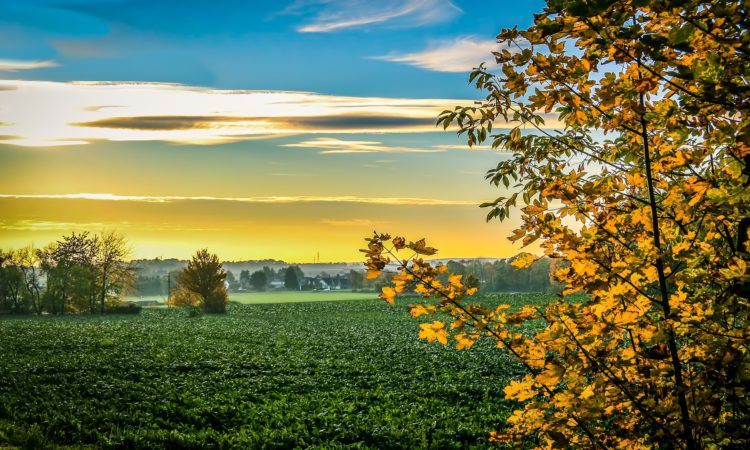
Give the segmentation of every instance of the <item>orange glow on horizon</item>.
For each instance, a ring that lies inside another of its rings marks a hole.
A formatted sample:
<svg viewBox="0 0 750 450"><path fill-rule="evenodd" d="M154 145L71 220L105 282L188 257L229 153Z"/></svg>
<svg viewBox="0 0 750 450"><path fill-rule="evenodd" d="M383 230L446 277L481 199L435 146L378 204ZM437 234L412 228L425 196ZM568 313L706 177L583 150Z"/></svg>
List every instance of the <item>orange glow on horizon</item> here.
<svg viewBox="0 0 750 450"><path fill-rule="evenodd" d="M208 247L225 260L278 259L297 263L310 262L319 251L323 262L348 262L361 260L359 249L373 230L406 236L411 239L426 237L440 250L438 257L510 257L520 250L505 239L510 224L484 223L484 211L470 205L403 205L319 202L268 204L250 204L203 200L162 203L75 199L28 199L0 198L0 209L7 212L0 224L0 248L15 248L33 243L40 247L70 232L116 230L125 235L132 245L134 258L188 258L197 248Z"/></svg>

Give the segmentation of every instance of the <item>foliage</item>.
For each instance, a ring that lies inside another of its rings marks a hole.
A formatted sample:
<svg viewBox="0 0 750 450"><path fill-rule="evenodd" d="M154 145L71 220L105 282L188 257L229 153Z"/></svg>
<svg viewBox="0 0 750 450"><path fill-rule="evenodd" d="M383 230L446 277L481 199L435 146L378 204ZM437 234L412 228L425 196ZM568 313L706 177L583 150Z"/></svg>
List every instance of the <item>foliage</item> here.
<svg viewBox="0 0 750 450"><path fill-rule="evenodd" d="M171 290L167 304L169 307L199 307L202 302L200 295L190 290L180 282Z"/></svg>
<svg viewBox="0 0 750 450"><path fill-rule="evenodd" d="M118 304L121 298L129 292L134 280L134 271L125 261L129 253L127 243L123 237L113 232L105 232L100 235L80 234L72 233L40 250L30 246L6 252L0 251L0 311L9 311L15 313L43 313L62 314L66 312L101 313L108 307Z"/></svg>
<svg viewBox="0 0 750 450"><path fill-rule="evenodd" d="M135 269L124 261L132 254L124 236L108 230L99 236L97 251L94 259L94 263L97 270L99 307L99 312L103 313L109 300L118 299L129 291L135 280Z"/></svg>
<svg viewBox="0 0 750 450"><path fill-rule="evenodd" d="M230 291L235 291L239 289L240 285L240 284L231 271L227 270L226 271L226 280L227 290Z"/></svg>
<svg viewBox="0 0 750 450"><path fill-rule="evenodd" d="M246 269L240 271L240 285L242 289L249 289L251 285L250 278L250 271Z"/></svg>
<svg viewBox="0 0 750 450"><path fill-rule="evenodd" d="M23 272L20 267L18 253L11 251L6 253L0 250L0 311L21 312L26 308L23 303L24 281Z"/></svg>
<svg viewBox="0 0 750 450"><path fill-rule="evenodd" d="M39 314L42 309L42 305L41 300L44 287L42 281L43 274L40 265L41 252L32 245L29 245L14 252L16 261L12 261L12 265L19 269L23 280L23 297L26 301L26 306L25 310Z"/></svg>
<svg viewBox="0 0 750 450"><path fill-rule="evenodd" d="M63 314L67 312L94 312L98 301L97 276L95 262L99 242L97 237L86 232L78 234L74 232L49 245L43 250L40 256L42 270L47 274L47 287L44 298L45 308L53 314Z"/></svg>
<svg viewBox="0 0 750 450"><path fill-rule="evenodd" d="M389 301L412 285L419 293L439 299L435 304L413 306L412 315L440 314L444 317L421 330L427 340L455 341L458 347L470 348L479 336L489 336L527 368L525 377L506 386L505 395L520 402L506 429L493 435L499 441L529 439L544 448L570 446L609 448L747 448L750 444L750 378L748 309L748 249L737 228L750 209L750 136L748 3L743 1L583 0L549 0L530 28L503 30L498 36L497 73L479 67L469 78L488 95L479 106L446 111L438 121L443 125L457 124L471 145L488 141L512 154L487 173L489 181L509 193L483 206L491 208L488 218L505 219L520 207L522 224L509 238L527 245L540 242L546 256L563 261L554 274L569 293L586 292L584 301L572 302L564 297L545 308L529 307L517 312L466 304L464 298L473 293L459 274L440 281L447 268L428 264L419 256L435 253L423 240L407 244L404 239L376 234L369 242L367 266L373 276L394 262L401 267L391 286L383 288L382 297ZM544 323L543 329L531 337L516 328L529 321ZM526 253L515 261L520 268L532 263L537 257ZM394 259L397 251L407 247L418 256Z"/></svg>
<svg viewBox="0 0 750 450"><path fill-rule="evenodd" d="M491 345L478 344L471 353L431 346L415 338L414 322L401 311L373 301L342 301L261 305L230 305L228 314L187 318L184 310L144 308L139 316L89 316L5 318L0 323L0 447L53 448L241 448L487 448L489 439L483 430L506 419L512 403L496 396L497 383L516 377L521 369L508 358L499 360ZM543 303L549 299L539 294L485 299L489 302Z"/></svg>
<svg viewBox="0 0 750 450"><path fill-rule="evenodd" d="M205 248L197 251L188 264L179 274L176 287L172 294L174 304L178 306L188 305L193 306L200 306L206 313L225 313L228 300L228 295L225 283L226 274L217 255L211 253Z"/></svg>
<svg viewBox="0 0 750 450"><path fill-rule="evenodd" d="M249 281L251 286L257 291L264 291L268 282L266 273L263 271L255 271L250 277Z"/></svg>
<svg viewBox="0 0 750 450"><path fill-rule="evenodd" d="M167 292L168 284L167 277L158 275L147 275L142 273L138 273L133 284L133 293L140 296L159 295ZM137 273L138 269L136 269Z"/></svg>
<svg viewBox="0 0 750 450"><path fill-rule="evenodd" d="M286 289L293 290L300 290L300 283L299 279L298 272L294 266L290 266L285 270L284 279L284 285Z"/></svg>
<svg viewBox="0 0 750 450"><path fill-rule="evenodd" d="M479 291L484 293L495 292L558 292L562 290L561 286L552 279L550 275L555 261L546 257L541 257L529 266L519 269L513 265L514 258L489 262L478 260L449 261L445 264L448 269L448 273L463 275L465 279L471 276L478 281Z"/></svg>

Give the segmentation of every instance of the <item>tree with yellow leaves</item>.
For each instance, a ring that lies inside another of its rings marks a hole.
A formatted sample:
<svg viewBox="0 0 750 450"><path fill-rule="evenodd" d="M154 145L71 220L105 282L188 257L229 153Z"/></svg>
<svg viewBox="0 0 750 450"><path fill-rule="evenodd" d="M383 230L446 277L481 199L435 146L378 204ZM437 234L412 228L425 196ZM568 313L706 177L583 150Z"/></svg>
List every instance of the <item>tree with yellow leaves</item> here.
<svg viewBox="0 0 750 450"><path fill-rule="evenodd" d="M490 208L488 219L505 219L520 209L522 225L508 238L526 245L538 242L546 255L560 261L553 276L566 287L558 300L544 307L487 307L467 302L474 291L457 274L444 281L447 267L422 260L436 251L421 240L407 244L404 238L378 234L368 239L368 274L375 277L390 264L399 268L380 296L391 303L398 293L412 290L436 301L409 307L413 316L438 315L439 320L421 326L419 337L468 349L481 336L492 339L526 368L526 375L505 387L506 397L520 402L504 428L492 433L493 439L512 443L531 442L542 448L750 448L750 351L747 217L750 213L750 34L750 5L742 0L550 0L529 29L507 29L498 34L497 69L476 68L469 79L487 94L478 106L445 111L437 122L447 128L455 123L471 145L488 142L513 154L488 172L488 180L508 193L482 206ZM514 263L522 267L533 263L536 256L524 253ZM522 326L533 321L535 334L522 333Z"/></svg>
<svg viewBox="0 0 750 450"><path fill-rule="evenodd" d="M228 294L225 282L227 274L217 255L209 252L206 248L197 251L184 269L179 273L177 286L172 290L170 305L175 306L200 306L206 313L225 313L228 302Z"/></svg>

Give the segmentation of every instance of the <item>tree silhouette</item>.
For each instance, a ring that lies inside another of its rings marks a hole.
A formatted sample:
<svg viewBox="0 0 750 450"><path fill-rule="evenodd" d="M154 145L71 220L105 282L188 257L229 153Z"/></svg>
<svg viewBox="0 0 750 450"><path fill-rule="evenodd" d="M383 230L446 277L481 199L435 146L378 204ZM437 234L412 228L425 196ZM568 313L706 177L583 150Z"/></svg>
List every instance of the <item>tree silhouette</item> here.
<svg viewBox="0 0 750 450"><path fill-rule="evenodd" d="M286 269L285 273L284 282L285 288L291 290L299 290L300 286L299 279L297 275L297 271L292 265Z"/></svg>
<svg viewBox="0 0 750 450"><path fill-rule="evenodd" d="M228 300L228 296L225 284L226 274L217 255L211 253L205 248L197 251L185 269L180 272L178 279L178 290L183 289L197 296L200 305L206 313L225 313Z"/></svg>
<svg viewBox="0 0 750 450"><path fill-rule="evenodd" d="M266 272L260 270L253 273L250 277L250 283L255 290L260 291L264 291L266 287L267 281Z"/></svg>

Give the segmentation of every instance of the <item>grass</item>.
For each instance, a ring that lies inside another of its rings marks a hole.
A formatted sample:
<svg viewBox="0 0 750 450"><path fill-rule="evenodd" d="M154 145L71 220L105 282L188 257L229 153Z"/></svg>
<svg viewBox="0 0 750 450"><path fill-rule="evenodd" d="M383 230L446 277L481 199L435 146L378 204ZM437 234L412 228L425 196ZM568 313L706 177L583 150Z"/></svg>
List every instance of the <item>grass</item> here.
<svg viewBox="0 0 750 450"><path fill-rule="evenodd" d="M270 291L266 292L253 292L231 293L229 297L231 301L247 304L295 303L300 302L335 301L346 300L373 299L377 297L377 293L359 293L347 291L320 291L316 292L308 291L299 292L291 291ZM146 296L142 297L131 297L127 300L153 300L161 302L165 302L167 297L161 296Z"/></svg>
<svg viewBox="0 0 750 450"><path fill-rule="evenodd" d="M189 317L184 310L146 309L138 316L0 318L0 447L52 448L58 446L124 448L486 448L488 432L502 425L513 405L502 398L502 386L522 371L489 341L479 343L469 351L460 351L417 340L418 322L407 315L402 307L388 306L378 301L350 301L232 305L226 315ZM545 296L531 294L491 298L516 304L545 302Z"/></svg>
<svg viewBox="0 0 750 450"><path fill-rule="evenodd" d="M314 292L306 291L300 292L278 291L270 292L256 292L234 293L230 294L230 301L234 301L245 304L293 303L300 302L334 301L349 300L357 300L364 299L373 300L377 297L377 293L356 293L344 291L324 291Z"/></svg>

